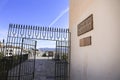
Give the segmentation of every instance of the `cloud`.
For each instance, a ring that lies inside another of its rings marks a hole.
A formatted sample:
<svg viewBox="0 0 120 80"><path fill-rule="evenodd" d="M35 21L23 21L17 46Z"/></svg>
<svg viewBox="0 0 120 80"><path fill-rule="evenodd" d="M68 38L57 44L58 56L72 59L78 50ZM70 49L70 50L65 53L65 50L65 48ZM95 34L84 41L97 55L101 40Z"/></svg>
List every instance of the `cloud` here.
<svg viewBox="0 0 120 80"><path fill-rule="evenodd" d="M69 7L68 7L60 13L50 24L49 27L50 27L54 24L63 16L69 11Z"/></svg>

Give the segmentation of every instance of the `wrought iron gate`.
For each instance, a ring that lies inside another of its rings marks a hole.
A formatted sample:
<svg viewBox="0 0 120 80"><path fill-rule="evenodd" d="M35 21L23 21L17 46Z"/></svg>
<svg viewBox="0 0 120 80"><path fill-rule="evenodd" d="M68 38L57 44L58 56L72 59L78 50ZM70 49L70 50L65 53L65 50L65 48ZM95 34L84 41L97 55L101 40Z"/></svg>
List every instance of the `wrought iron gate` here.
<svg viewBox="0 0 120 80"><path fill-rule="evenodd" d="M7 73L8 75L7 80L31 80L35 79L34 71L35 65L35 60L36 46L37 42L34 40L51 40L56 41L56 51L54 60L55 62L55 71L54 80L69 80L70 66L70 33L68 29L57 28L43 27L27 25L13 24L9 24L8 36L7 37L6 50L4 56L5 54L7 58L8 57L12 56L12 58L10 60L11 66L12 64L11 68L7 69ZM33 56L35 57L30 57ZM12 52L13 50L13 54ZM25 59L24 57L25 55Z"/></svg>
<svg viewBox="0 0 120 80"><path fill-rule="evenodd" d="M36 50L35 52L36 48L36 41L31 39L30 39L20 38L22 39L18 39L19 43L16 43L16 41L13 43L11 42L9 42L7 43L6 54L7 52L6 57L10 58L8 57L12 57L8 60L10 61L9 66L10 64L11 68L8 68L7 73L8 75L7 80L32 80L34 79L35 65L35 58ZM31 56L34 56L34 58L31 58ZM8 51L12 51L11 53ZM10 45L11 43L12 43L12 45ZM9 43L9 46L8 45ZM11 54L13 55L10 55Z"/></svg>
<svg viewBox="0 0 120 80"><path fill-rule="evenodd" d="M57 59L55 63L55 80L68 80L69 78L69 73L68 75L69 71L69 59L70 55L68 54L70 53L69 50L70 52L69 48L68 44L69 45L68 41L56 41L56 54L57 58L56 56Z"/></svg>

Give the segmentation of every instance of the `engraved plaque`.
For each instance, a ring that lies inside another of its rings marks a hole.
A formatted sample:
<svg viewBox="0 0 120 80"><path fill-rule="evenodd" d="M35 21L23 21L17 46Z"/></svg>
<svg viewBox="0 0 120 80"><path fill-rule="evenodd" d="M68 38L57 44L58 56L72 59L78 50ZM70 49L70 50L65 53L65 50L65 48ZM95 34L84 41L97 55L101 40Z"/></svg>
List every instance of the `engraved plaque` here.
<svg viewBox="0 0 120 80"><path fill-rule="evenodd" d="M91 43L91 36L90 36L88 37L87 37L80 39L80 44L81 48L82 46L86 46L91 45L92 41Z"/></svg>
<svg viewBox="0 0 120 80"><path fill-rule="evenodd" d="M79 24L78 24L77 28L77 32L78 36L79 36L87 32L92 30L93 28L93 14L92 14L84 20Z"/></svg>

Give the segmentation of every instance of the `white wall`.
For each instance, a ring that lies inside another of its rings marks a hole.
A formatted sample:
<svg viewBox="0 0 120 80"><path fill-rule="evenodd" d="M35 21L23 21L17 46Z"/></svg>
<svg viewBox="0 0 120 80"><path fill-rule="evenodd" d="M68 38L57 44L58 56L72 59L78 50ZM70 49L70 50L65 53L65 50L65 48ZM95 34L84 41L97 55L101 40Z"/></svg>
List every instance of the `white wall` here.
<svg viewBox="0 0 120 80"><path fill-rule="evenodd" d="M71 80L120 80L120 0L70 0L70 24L71 40ZM94 22L94 28L93 30L78 37L77 34L77 24L78 24L90 15L91 14L93 14ZM83 38L88 36L92 36L92 45L90 46L83 47L79 47L79 41L82 37Z"/></svg>

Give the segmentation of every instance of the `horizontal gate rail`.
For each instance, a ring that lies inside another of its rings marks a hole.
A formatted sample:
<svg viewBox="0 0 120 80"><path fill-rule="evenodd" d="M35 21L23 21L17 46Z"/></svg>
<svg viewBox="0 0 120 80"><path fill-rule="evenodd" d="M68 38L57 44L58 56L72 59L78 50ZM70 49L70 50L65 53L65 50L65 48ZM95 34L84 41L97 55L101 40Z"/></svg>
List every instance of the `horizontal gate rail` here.
<svg viewBox="0 0 120 80"><path fill-rule="evenodd" d="M11 37L22 38L20 37L25 38L37 39L50 40L66 40L67 42L69 35L68 37L69 29L56 28L46 27L33 26L27 25L13 24L9 24L9 28L8 37Z"/></svg>

